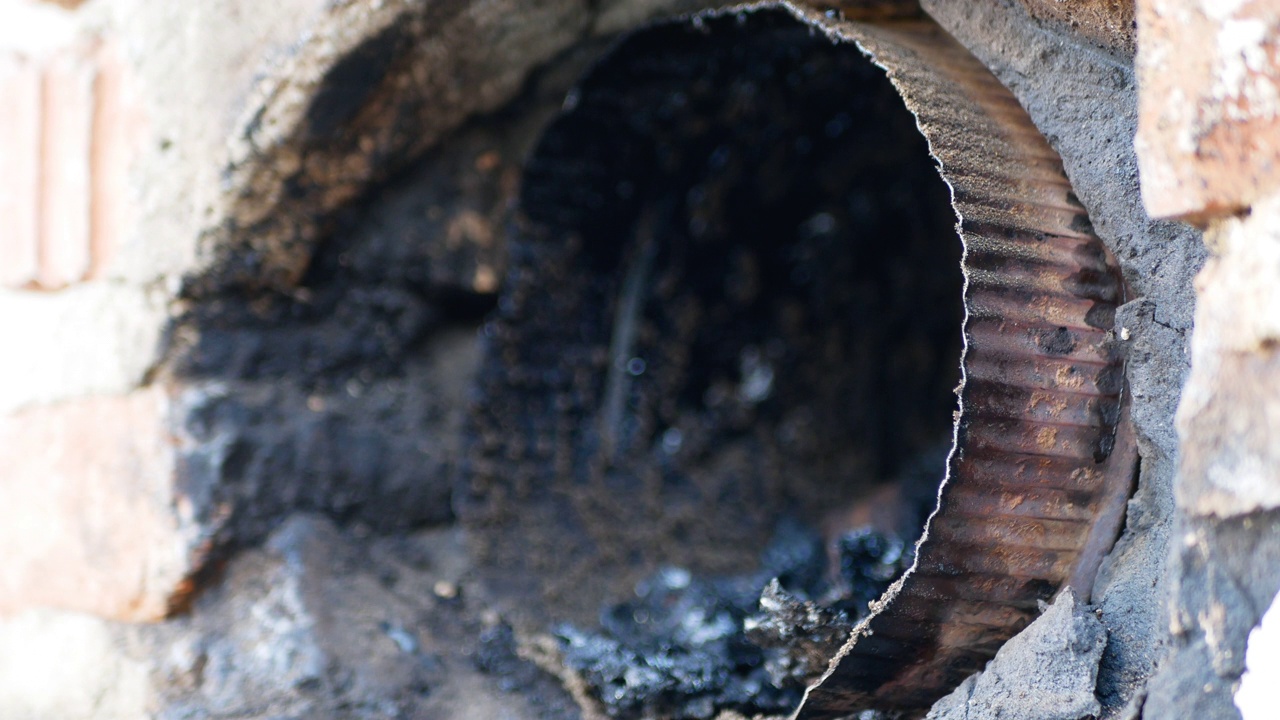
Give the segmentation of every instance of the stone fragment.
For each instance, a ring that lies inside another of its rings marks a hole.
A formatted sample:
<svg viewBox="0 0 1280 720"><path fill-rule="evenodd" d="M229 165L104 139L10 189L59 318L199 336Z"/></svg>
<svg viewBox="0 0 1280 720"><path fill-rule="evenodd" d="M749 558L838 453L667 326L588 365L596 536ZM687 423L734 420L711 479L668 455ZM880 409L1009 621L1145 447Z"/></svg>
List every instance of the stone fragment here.
<svg viewBox="0 0 1280 720"><path fill-rule="evenodd" d="M1042 720L1080 720L1097 716L1102 708L1094 693L1098 666L1106 641L1106 630L1089 607L1080 604L1069 589L1062 593L1046 611L1023 632L1007 642L982 672L969 678L950 695L939 701L929 712L926 720L988 720L1022 718Z"/></svg>

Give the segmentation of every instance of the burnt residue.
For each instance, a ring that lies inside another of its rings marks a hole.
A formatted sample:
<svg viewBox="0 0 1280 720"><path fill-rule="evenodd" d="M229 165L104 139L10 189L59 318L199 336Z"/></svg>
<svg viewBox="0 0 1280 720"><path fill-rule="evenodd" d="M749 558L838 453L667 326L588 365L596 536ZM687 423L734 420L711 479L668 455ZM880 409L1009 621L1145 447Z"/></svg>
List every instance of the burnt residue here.
<svg viewBox="0 0 1280 720"><path fill-rule="evenodd" d="M766 650L764 666L773 685L780 688L803 687L820 676L830 660L847 640L853 627L851 617L843 611L806 599L784 588L780 581L774 579L763 588L759 601L759 612L748 618L744 627L749 641ZM888 586L887 582L878 587L877 596ZM792 703L785 710L793 709L796 704ZM894 567L899 573L903 567ZM851 567L854 560L844 566ZM876 560L873 565L883 565Z"/></svg>
<svg viewBox="0 0 1280 720"><path fill-rule="evenodd" d="M257 381L288 380L311 392L332 392L354 382L365 386L400 374L442 328L478 324L496 303L496 292L505 273L505 229L519 181L519 164L550 104L546 98L526 97L503 113L478 121L391 182L369 189L365 198L330 218L327 236L315 244L311 260L296 286L286 292L243 287L191 301L177 324L172 371L186 378ZM183 347L181 336L195 336L195 343Z"/></svg>
<svg viewBox="0 0 1280 720"><path fill-rule="evenodd" d="M666 567L637 584L632 600L608 606L601 615L598 629L586 630L566 624L557 629L565 665L580 678L593 697L611 717L709 720L727 709L748 715L789 713L798 705L803 689L826 669L829 660L847 639L855 621L867 615L868 606L910 565L911 539L865 526L850 530L831 543L794 522L783 521L753 573L726 577L703 577L679 567ZM827 550L836 551L838 571L832 575Z"/></svg>
<svg viewBox="0 0 1280 720"><path fill-rule="evenodd" d="M580 83L526 165L519 222L510 243L510 284L485 332L487 348L457 508L472 532L489 587L530 624L591 620L601 602L623 595L658 566L676 565L697 573L728 574L750 568L777 518L787 513L809 523L893 477L907 460L946 436L954 409L961 322L959 252L946 190L915 123L885 77L852 46L837 45L781 12L753 12L665 24L626 39Z"/></svg>
<svg viewBox="0 0 1280 720"><path fill-rule="evenodd" d="M548 117L558 112L565 89L593 53L589 48L552 66L510 107L472 122L396 178L367 189L364 197L326 219L327 235L311 246L309 265L288 292L241 285L189 299L170 330L168 361L161 372L173 374L189 390L178 399L181 489L204 526L216 531L219 548L252 543L264 536L285 512L306 509L382 531L453 520L450 478L458 456L458 436L476 363L479 325L496 304L497 291L505 275L505 228L513 213L522 160ZM371 54L395 39L369 40ZM351 82L361 79L357 69L343 70Z"/></svg>
<svg viewBox="0 0 1280 720"><path fill-rule="evenodd" d="M246 303L244 298L218 298L195 307L189 321L199 324L201 336L198 350L182 357L179 371L192 378L217 377L255 380L288 378L315 389L332 390L363 374L366 382L395 372L403 366L406 356L446 319L428 296L394 284L316 283L305 287L291 296L269 293Z"/></svg>
<svg viewBox="0 0 1280 720"><path fill-rule="evenodd" d="M305 118L307 133L313 138L322 138L332 135L364 105L369 97L381 85L393 63L403 52L410 39L400 24L393 24L363 41L327 71L311 99Z"/></svg>
<svg viewBox="0 0 1280 720"><path fill-rule="evenodd" d="M707 720L728 709L746 713L785 713L797 706L804 685L791 678L775 683L767 666L770 660L781 659L785 652L767 650L748 639L743 623L756 612L761 593L773 577L782 576L800 593L817 593L823 589L825 560L821 539L793 526L779 535L765 553L761 569L752 575L705 579L676 566L665 568L637 584L633 600L608 607L601 615L600 629L586 632L568 624L558 629L566 666L579 675L611 717L623 718L662 717ZM841 622L841 641L850 627L847 618ZM837 627L825 631L840 633Z"/></svg>
<svg viewBox="0 0 1280 720"><path fill-rule="evenodd" d="M1035 331L1038 345L1043 352L1050 355L1067 355L1075 349L1077 340L1069 328L1065 327L1059 327L1052 329L1042 329Z"/></svg>
<svg viewBox="0 0 1280 720"><path fill-rule="evenodd" d="M534 718L550 720L578 720L582 713L555 678L548 674L529 658L521 656L520 643L512 626L500 619L481 628L472 647L468 647L472 664L480 672L492 678L500 692L518 694Z"/></svg>

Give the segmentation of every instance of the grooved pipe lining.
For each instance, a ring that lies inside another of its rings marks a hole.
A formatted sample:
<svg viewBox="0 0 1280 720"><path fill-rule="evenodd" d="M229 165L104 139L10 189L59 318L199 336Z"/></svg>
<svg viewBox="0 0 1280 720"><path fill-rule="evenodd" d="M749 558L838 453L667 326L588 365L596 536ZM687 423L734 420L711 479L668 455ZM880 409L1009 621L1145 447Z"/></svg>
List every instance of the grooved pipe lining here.
<svg viewBox="0 0 1280 720"><path fill-rule="evenodd" d="M1001 644L1038 615L1038 604L1066 585L1087 600L1100 563L1118 535L1138 456L1124 396L1123 364L1113 332L1115 307L1124 301L1124 288L1116 263L1093 231L1055 154L1014 98L977 59L933 23L878 26L837 20L792 6L790 10L840 39L856 43L887 74L914 115L951 190L965 252L964 372L952 451L937 507L919 544L916 563L882 598L875 613L861 623L821 680L807 692L798 719L834 718L869 707L922 711L992 657Z"/></svg>

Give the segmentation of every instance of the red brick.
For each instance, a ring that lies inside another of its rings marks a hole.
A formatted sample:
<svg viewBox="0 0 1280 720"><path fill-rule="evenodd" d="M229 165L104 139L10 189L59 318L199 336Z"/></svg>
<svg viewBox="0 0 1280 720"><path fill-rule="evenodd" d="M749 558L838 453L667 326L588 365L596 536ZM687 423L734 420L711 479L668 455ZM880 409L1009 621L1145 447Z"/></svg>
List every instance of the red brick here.
<svg viewBox="0 0 1280 720"><path fill-rule="evenodd" d="M90 198L90 277L99 275L121 243L123 234L132 221L128 192L130 164L140 144L146 123L125 71L125 66L116 44L105 41L95 54L96 73L93 91L94 100L90 154L91 189Z"/></svg>
<svg viewBox="0 0 1280 720"><path fill-rule="evenodd" d="M149 389L122 396L87 398L0 416L0 505L6 512L0 527L0 544L7 552L0 570L0 613L10 613L32 606L54 606L125 620L152 620L164 616L198 561L198 541L181 515L185 502L172 491L178 440L168 432L169 397L163 390Z"/></svg>
<svg viewBox="0 0 1280 720"><path fill-rule="evenodd" d="M1204 2L1200 0L1139 0L1138 9L1139 126L1137 140L1144 203L1152 216L1203 221L1215 216L1237 214L1280 187L1280 27L1280 2Z"/></svg>
<svg viewBox="0 0 1280 720"><path fill-rule="evenodd" d="M133 219L129 210L129 165L139 147L146 124L116 45L108 41L85 37L34 58L0 50L0 95L9 105L0 117L0 216L0 287L54 290L101 274Z"/></svg>
<svg viewBox="0 0 1280 720"><path fill-rule="evenodd" d="M90 60L73 49L55 54L46 65L43 82L43 127L41 135L42 164L40 178L40 257L39 284L45 288L56 288L84 279L90 268L90 151L93 122L95 69Z"/></svg>
<svg viewBox="0 0 1280 720"><path fill-rule="evenodd" d="M1180 507L1189 514L1226 516L1280 508L1280 363L1280 209L1280 195L1257 202L1248 217L1217 220L1211 223L1205 239L1215 251L1196 278L1197 300L1190 373L1178 411L1178 426L1182 439L1179 480L1176 491Z"/></svg>
<svg viewBox="0 0 1280 720"><path fill-rule="evenodd" d="M34 281L38 271L38 171L40 161L41 83L39 68L33 63L15 54L2 54L0 58L0 98L4 98L6 106L0 114L0 198L0 285L7 287L22 287Z"/></svg>

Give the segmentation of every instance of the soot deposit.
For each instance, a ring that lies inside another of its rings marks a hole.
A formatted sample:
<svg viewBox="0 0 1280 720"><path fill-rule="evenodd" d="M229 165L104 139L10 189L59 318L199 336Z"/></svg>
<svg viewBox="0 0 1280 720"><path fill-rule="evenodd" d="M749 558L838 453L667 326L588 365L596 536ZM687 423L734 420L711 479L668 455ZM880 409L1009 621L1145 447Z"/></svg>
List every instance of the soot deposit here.
<svg viewBox="0 0 1280 720"><path fill-rule="evenodd" d="M602 604L628 593L660 567L682 567L701 577L749 574L781 516L822 528L832 514L874 492L950 431L958 372L961 308L960 250L948 193L910 114L885 77L852 46L839 46L778 10L668 23L630 36L588 73L544 135L524 170L519 221L510 238L510 273L495 316L485 327L486 352L455 504L484 565L484 582L513 621L533 629L564 621L591 624Z"/></svg>

